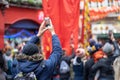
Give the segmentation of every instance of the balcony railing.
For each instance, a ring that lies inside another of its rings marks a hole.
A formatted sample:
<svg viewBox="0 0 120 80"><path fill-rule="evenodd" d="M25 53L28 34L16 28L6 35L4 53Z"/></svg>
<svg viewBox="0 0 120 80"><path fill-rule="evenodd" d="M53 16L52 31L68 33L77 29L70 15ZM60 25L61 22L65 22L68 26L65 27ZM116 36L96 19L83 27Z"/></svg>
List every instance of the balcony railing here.
<svg viewBox="0 0 120 80"><path fill-rule="evenodd" d="M39 9L42 8L42 0L0 0L0 4L4 4L4 2L8 2L9 5L12 6L22 7L31 8Z"/></svg>

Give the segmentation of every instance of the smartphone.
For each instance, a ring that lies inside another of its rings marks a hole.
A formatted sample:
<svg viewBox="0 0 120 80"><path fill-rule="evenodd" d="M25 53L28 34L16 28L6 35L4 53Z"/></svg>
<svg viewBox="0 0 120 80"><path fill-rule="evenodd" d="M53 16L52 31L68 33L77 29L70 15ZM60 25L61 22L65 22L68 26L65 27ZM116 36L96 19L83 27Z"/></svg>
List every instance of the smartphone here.
<svg viewBox="0 0 120 80"><path fill-rule="evenodd" d="M45 17L44 21L45 19L45 25L46 27L50 26L50 18L49 17Z"/></svg>

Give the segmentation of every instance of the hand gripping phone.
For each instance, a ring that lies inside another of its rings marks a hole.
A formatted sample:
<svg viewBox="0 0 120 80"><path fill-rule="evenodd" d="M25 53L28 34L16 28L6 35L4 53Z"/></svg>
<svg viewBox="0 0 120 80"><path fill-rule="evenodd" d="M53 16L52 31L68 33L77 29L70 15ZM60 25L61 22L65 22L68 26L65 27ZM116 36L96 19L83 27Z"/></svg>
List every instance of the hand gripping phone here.
<svg viewBox="0 0 120 80"><path fill-rule="evenodd" d="M50 18L49 17L45 17L44 21L45 19L45 25L46 27L50 26Z"/></svg>

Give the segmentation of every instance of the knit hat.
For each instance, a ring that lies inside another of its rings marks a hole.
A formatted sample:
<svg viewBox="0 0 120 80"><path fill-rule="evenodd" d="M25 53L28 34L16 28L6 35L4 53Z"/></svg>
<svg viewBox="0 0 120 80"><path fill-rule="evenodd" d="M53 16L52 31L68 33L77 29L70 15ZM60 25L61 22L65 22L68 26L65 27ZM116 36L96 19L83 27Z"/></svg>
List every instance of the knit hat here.
<svg viewBox="0 0 120 80"><path fill-rule="evenodd" d="M28 55L34 55L35 53L39 53L39 50L36 44L31 43L27 43L27 45L26 43L22 50L22 53Z"/></svg>
<svg viewBox="0 0 120 80"><path fill-rule="evenodd" d="M102 46L102 44L98 43L96 43L95 46L96 50L99 50Z"/></svg>
<svg viewBox="0 0 120 80"><path fill-rule="evenodd" d="M113 50L113 46L109 43L106 43L103 47L102 49L105 54L107 55L111 55Z"/></svg>
<svg viewBox="0 0 120 80"><path fill-rule="evenodd" d="M83 58L85 55L85 49L81 48L78 48L76 51L76 55L79 57Z"/></svg>
<svg viewBox="0 0 120 80"><path fill-rule="evenodd" d="M96 44L95 40L91 39L89 39L89 43L91 47Z"/></svg>

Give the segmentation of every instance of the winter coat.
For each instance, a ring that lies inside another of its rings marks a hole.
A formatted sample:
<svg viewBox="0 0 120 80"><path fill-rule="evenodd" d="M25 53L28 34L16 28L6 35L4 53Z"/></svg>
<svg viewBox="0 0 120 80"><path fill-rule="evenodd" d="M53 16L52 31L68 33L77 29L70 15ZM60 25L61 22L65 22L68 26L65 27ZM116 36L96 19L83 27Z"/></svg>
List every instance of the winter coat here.
<svg viewBox="0 0 120 80"><path fill-rule="evenodd" d="M66 73L60 73L60 69L59 71L61 80L63 79L67 79L70 78L70 71L69 71ZM60 65L62 61L64 61L68 64L69 68L71 63L70 61L71 59L67 56L65 56L61 58L61 60Z"/></svg>
<svg viewBox="0 0 120 80"><path fill-rule="evenodd" d="M112 57L104 58L100 59L99 61L92 66L92 70L93 72L97 72L97 70L100 70L100 73L99 80L104 80L102 79L109 80L114 80L114 71L112 65L115 58L115 57L110 56Z"/></svg>
<svg viewBox="0 0 120 80"><path fill-rule="evenodd" d="M105 80L103 79L108 80L114 80L114 71L112 66L114 61L116 57L120 55L120 52L118 51L120 51L116 42L116 41L113 42L114 48L113 55L112 53L109 57L108 55L108 58L103 58L101 59L96 63L92 66L92 71L95 72L98 70L100 70L100 73L99 80Z"/></svg>
<svg viewBox="0 0 120 80"><path fill-rule="evenodd" d="M113 56L115 57L120 56L120 50L118 45L116 41L113 42L114 50L114 55Z"/></svg>
<svg viewBox="0 0 120 80"><path fill-rule="evenodd" d="M70 68L71 60L72 59L75 57L75 53L73 48L72 53L72 55L70 56L65 56L67 55L62 56L60 63L62 62L63 59L69 66ZM65 79L69 79L70 77L70 71L66 73L60 73L59 71L60 77L61 80Z"/></svg>
<svg viewBox="0 0 120 80"><path fill-rule="evenodd" d="M84 67L84 80L94 80L95 72L94 73L91 69L94 64L94 60L95 59L91 58L87 60Z"/></svg>
<svg viewBox="0 0 120 80"><path fill-rule="evenodd" d="M50 59L39 61L35 61L21 60L15 60L15 64L13 61L14 65L13 63L13 70L12 68L13 74L14 75L15 75L19 72L27 73L32 71L33 72L34 72L37 78L37 80L50 80L53 72L60 59L62 55L62 50L59 39L58 38L56 35L53 35L52 38L52 49L53 47L52 52L49 58ZM37 36L36 36L32 37L32 39L28 42L33 43L37 43L39 39ZM42 66L41 64L42 61Z"/></svg>
<svg viewBox="0 0 120 80"><path fill-rule="evenodd" d="M83 61L79 60L79 62L76 61L77 57L75 57L73 61L73 66L74 76L74 80L85 80L83 78L84 70L84 66Z"/></svg>

